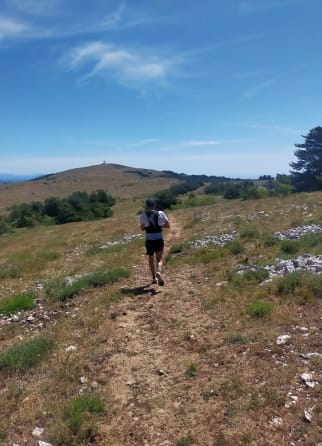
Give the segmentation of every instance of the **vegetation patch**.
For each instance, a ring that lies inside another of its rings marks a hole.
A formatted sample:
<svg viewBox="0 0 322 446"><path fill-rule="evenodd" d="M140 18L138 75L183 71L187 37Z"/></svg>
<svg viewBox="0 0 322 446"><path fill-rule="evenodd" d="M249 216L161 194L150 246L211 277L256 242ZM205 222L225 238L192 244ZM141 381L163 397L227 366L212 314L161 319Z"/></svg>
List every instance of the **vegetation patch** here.
<svg viewBox="0 0 322 446"><path fill-rule="evenodd" d="M260 283L264 281L269 278L269 273L267 270L263 269L256 269L254 270L248 270L242 273L243 274L233 273L229 278L230 282L235 286L238 287L242 286L248 283Z"/></svg>
<svg viewBox="0 0 322 446"><path fill-rule="evenodd" d="M196 441L194 437L190 435L186 436L184 436L179 439L176 443L176 446L188 446L192 445L196 443Z"/></svg>
<svg viewBox="0 0 322 446"><path fill-rule="evenodd" d="M241 335L241 334L236 333L234 334L230 334L232 335L227 336L226 341L230 344L246 344L249 342L247 338Z"/></svg>
<svg viewBox="0 0 322 446"><path fill-rule="evenodd" d="M75 280L70 283L66 283L66 279L58 279L48 283L45 288L45 293L47 297L53 299L53 300L64 301L74 296L83 290L89 287L96 287L114 283L120 279L129 277L129 270L122 268L116 268L108 271L99 270Z"/></svg>
<svg viewBox="0 0 322 446"><path fill-rule="evenodd" d="M8 223L14 227L20 228L25 227L32 227L39 223L46 224L61 224L79 221L86 221L110 217L112 214L111 208L115 203L115 199L103 190L98 190L89 194L86 192L75 192L66 198L62 198L51 197L46 199L44 203L40 202L25 203L14 205L11 209L8 219Z"/></svg>
<svg viewBox="0 0 322 446"><path fill-rule="evenodd" d="M253 318L257 319L261 319L271 314L273 310L273 304L268 302L254 302L247 307L247 313Z"/></svg>
<svg viewBox="0 0 322 446"><path fill-rule="evenodd" d="M32 309L34 306L35 295L31 293L22 293L22 294L9 297L5 299L0 302L0 314L7 315L13 314L25 310Z"/></svg>
<svg viewBox="0 0 322 446"><path fill-rule="evenodd" d="M5 351L0 353L0 370L17 371L22 371L26 370L35 366L42 360L53 350L55 346L55 342L53 340L41 337L32 340L24 343L17 346L13 346Z"/></svg>
<svg viewBox="0 0 322 446"><path fill-rule="evenodd" d="M195 378L198 374L198 370L196 364L193 363L189 365L186 370L185 375L188 378Z"/></svg>
<svg viewBox="0 0 322 446"><path fill-rule="evenodd" d="M82 395L71 400L66 406L64 410L64 418L66 421L69 428L73 434L78 434L82 432L81 431L89 433L88 419L86 423L85 422L89 415L95 413L101 413L104 411L104 407L103 403L100 398L96 395Z"/></svg>

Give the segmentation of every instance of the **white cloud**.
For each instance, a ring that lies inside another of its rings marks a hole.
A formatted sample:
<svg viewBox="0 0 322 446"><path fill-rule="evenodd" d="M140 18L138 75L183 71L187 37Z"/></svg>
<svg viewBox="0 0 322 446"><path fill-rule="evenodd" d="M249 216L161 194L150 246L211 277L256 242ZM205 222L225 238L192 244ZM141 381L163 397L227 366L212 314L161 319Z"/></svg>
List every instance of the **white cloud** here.
<svg viewBox="0 0 322 446"><path fill-rule="evenodd" d="M30 27L26 24L20 21L15 20L7 17L5 16L0 16L0 38L3 38L15 36L26 33Z"/></svg>
<svg viewBox="0 0 322 446"><path fill-rule="evenodd" d="M272 86L276 81L276 79L275 79L271 78L273 79L268 79L263 81L259 83L253 87L249 89L242 94L242 98L246 99L250 98L255 97L262 91Z"/></svg>
<svg viewBox="0 0 322 446"><path fill-rule="evenodd" d="M221 142L214 140L188 140L190 141L186 141L185 143L191 146L210 146L217 145L221 144Z"/></svg>
<svg viewBox="0 0 322 446"><path fill-rule="evenodd" d="M130 87L139 88L148 82L156 82L159 84L166 84L170 76L174 74L178 65L173 59L167 59L154 55L146 54L142 51L119 48L114 45L97 41L95 42L89 42L81 46L73 48L62 59L63 64L71 70L79 70L85 66L87 72L83 76L83 80L98 76L104 76L109 77L120 83Z"/></svg>

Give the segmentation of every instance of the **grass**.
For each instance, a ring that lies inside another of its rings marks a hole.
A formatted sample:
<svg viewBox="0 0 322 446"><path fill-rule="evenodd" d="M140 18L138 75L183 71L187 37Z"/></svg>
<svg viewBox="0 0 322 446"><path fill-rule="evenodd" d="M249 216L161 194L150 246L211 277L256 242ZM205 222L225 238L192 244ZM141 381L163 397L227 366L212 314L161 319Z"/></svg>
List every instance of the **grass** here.
<svg viewBox="0 0 322 446"><path fill-rule="evenodd" d="M0 302L0 314L7 315L15 314L17 312L31 309L34 307L35 301L36 296L32 293L21 293L23 294L14 295L9 297L5 299Z"/></svg>
<svg viewBox="0 0 322 446"><path fill-rule="evenodd" d="M176 443L176 446L187 446L192 445L196 443L196 441L194 437L190 435L186 436L184 436L179 439Z"/></svg>
<svg viewBox="0 0 322 446"><path fill-rule="evenodd" d="M254 302L247 307L247 312L252 318L259 319L266 317L272 313L273 309L273 304L269 302Z"/></svg>
<svg viewBox="0 0 322 446"><path fill-rule="evenodd" d="M46 358L55 347L55 343L53 340L42 337L38 337L30 341L25 342L19 345L11 347L0 353L0 370L7 370L11 372L24 371L30 368L37 366L39 362Z"/></svg>
<svg viewBox="0 0 322 446"><path fill-rule="evenodd" d="M247 338L238 333L234 333L236 334L232 334L228 336L227 335L226 341L230 344L240 344L238 345L246 344L249 342Z"/></svg>
<svg viewBox="0 0 322 446"><path fill-rule="evenodd" d="M121 279L129 277L129 271L123 268L117 268L107 271L97 270L78 279L76 279L71 283L66 283L66 279L60 279L54 280L48 283L45 288L45 293L48 298L59 301L66 301L79 293L83 290L89 287L99 287L112 284Z"/></svg>
<svg viewBox="0 0 322 446"><path fill-rule="evenodd" d="M32 443L30 427L42 423L46 430L45 440L58 446L81 446L104 443L128 445L144 441L177 444L218 444L222 445L265 444L272 441L272 428L267 429L268 421L282 410L289 400L286 389L293 389L303 368L302 358L286 349L287 368L283 366L282 349L274 343L277 335L290 331L295 352L315 352L319 345L318 323L321 294L321 277L312 274L296 282L291 276L277 289L278 279L266 286L259 286L263 277L257 273L234 279L225 286L217 287L216 283L230 276L238 263L249 258L249 264L274 263L276 257L293 255L281 251L281 240L269 241L274 231L289 227L292 220L302 225L307 217L293 205L311 203L310 211L316 219L322 212L322 193L304 194L285 198L228 202L217 196L215 205L187 207L168 212L177 233L166 231L166 249L173 263L165 264L166 286L139 288L148 270L142 242L135 242L105 250L96 249L107 240L120 240L124 234L138 233L136 211L144 202L144 192L138 189L137 195L118 201L110 221L73 223L59 228L47 227L18 230L0 238L0 265L12 264L11 277L5 274L0 284L1 302L21 293L21 289L34 290L37 284L59 282L62 290L56 301L37 286L38 312L50 316L40 324L7 324L0 327L1 375L2 394L0 400L0 433L7 438L2 442ZM55 346L46 353L40 353L32 368L3 359L9 351L27 343L33 330L35 338L55 339ZM241 232L251 225L260 234L248 233L238 240L243 248L243 255L236 254L228 247L210 246L204 249L191 249L187 243L205 234ZM274 442L282 445L283 437L296 443L294 429L303 414L299 405L291 407L283 425L274 431ZM317 445L321 433L319 409L314 415L316 423L304 424L306 437L300 441ZM73 300L67 297L64 278L71 274L77 277L89 272L87 280L80 283ZM133 273L126 293L123 279L110 285L104 273L118 268ZM300 241L297 254L322 252L318 237ZM312 405L318 406L321 394L315 389L302 389L312 398ZM156 367L165 368L166 376L161 376L145 360L147 356L157 359ZM87 401L77 399L85 396L98 398L104 408L97 410ZM321 367L321 361L314 357L308 366L318 374ZM119 385L119 377L126 383L132 372L136 380L135 386ZM158 429L157 420L171 420L166 431ZM32 267L33 257L19 257L21 251L34 253L38 259ZM306 337L295 326L308 326L310 336ZM77 351L66 355L65 347L76 344ZM262 303L273 305L271 313L261 308ZM213 302L208 312L202 311L205 302ZM96 391L91 390L92 381L99 382ZM271 217L257 216L260 211L268 212ZM57 253L46 260L45 251ZM152 431L160 433L158 438L149 437ZM123 187L125 198L131 186ZM120 398L125 398L130 404L123 405ZM83 375L87 381L84 385L79 382ZM132 419L131 412L139 417L138 421ZM151 407L151 399L160 402Z"/></svg>
<svg viewBox="0 0 322 446"><path fill-rule="evenodd" d="M194 378L198 375L198 371L197 366L193 363L187 367L187 368L185 372L185 376L188 378Z"/></svg>
<svg viewBox="0 0 322 446"><path fill-rule="evenodd" d="M103 413L104 409L104 405L99 396L95 395L82 395L73 399L65 406L64 411L64 418L66 421L69 428L73 434L79 434L81 430L84 430L84 423L86 418L88 414L99 413ZM86 430L89 428L86 426Z"/></svg>

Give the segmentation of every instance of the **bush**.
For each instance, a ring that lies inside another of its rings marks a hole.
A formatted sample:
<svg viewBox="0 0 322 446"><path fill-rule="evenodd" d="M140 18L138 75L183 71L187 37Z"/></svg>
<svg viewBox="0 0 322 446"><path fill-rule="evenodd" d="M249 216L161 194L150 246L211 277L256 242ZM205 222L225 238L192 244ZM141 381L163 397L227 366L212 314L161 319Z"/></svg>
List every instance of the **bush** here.
<svg viewBox="0 0 322 446"><path fill-rule="evenodd" d="M271 313L273 309L273 305L272 303L264 302L254 302L247 307L247 313L252 317L258 319L263 318Z"/></svg>
<svg viewBox="0 0 322 446"><path fill-rule="evenodd" d="M281 251L286 254L296 254L299 250L300 242L295 240L283 240L281 244Z"/></svg>
<svg viewBox="0 0 322 446"><path fill-rule="evenodd" d="M255 228L251 226L248 227L244 229L240 232L240 236L241 238L252 239L258 238L260 236L259 231Z"/></svg>
<svg viewBox="0 0 322 446"><path fill-rule="evenodd" d="M238 274L236 273L231 276L230 279L233 285L238 287L241 286L246 283L252 283L250 282L260 283L264 281L269 278L269 273L267 270L261 269L255 269L257 270L252 270L246 271L242 274Z"/></svg>
<svg viewBox="0 0 322 446"><path fill-rule="evenodd" d="M20 345L11 347L5 351L0 354L0 370L19 371L24 371L30 368L35 366L51 352L55 346L55 341L40 337L24 343Z"/></svg>
<svg viewBox="0 0 322 446"><path fill-rule="evenodd" d="M240 254L244 252L244 246L238 240L234 240L227 243L226 245L231 254L235 255Z"/></svg>
<svg viewBox="0 0 322 446"><path fill-rule="evenodd" d="M304 281L305 273L301 272L295 272L284 275L286 276L277 279L275 286L276 286L276 293L279 295L286 295L293 294L296 290L298 288L302 285Z"/></svg>
<svg viewBox="0 0 322 446"><path fill-rule="evenodd" d="M274 235L265 233L262 238L264 247L268 247L275 246L278 242L278 240Z"/></svg>
<svg viewBox="0 0 322 446"><path fill-rule="evenodd" d="M63 417L66 424L64 435L64 443L62 444L79 444L84 441L86 444L95 442L96 432L93 415L104 413L104 405L98 395L82 395L77 397L76 397L69 401L64 408ZM64 428L59 430L64 431ZM65 443L67 439L68 443Z"/></svg>
<svg viewBox="0 0 322 446"><path fill-rule="evenodd" d="M20 311L27 310L33 308L35 296L31 293L23 293L23 294L11 296L0 302L0 314L8 315L16 313Z"/></svg>
<svg viewBox="0 0 322 446"><path fill-rule="evenodd" d="M55 300L61 301L65 301L79 293L81 290L91 286L95 287L102 286L106 284L111 284L123 278L128 278L129 274L128 270L121 268L117 268L107 271L98 270L92 273L75 280L71 283L66 283L66 279L59 279L49 282L45 287L45 292L46 296Z"/></svg>

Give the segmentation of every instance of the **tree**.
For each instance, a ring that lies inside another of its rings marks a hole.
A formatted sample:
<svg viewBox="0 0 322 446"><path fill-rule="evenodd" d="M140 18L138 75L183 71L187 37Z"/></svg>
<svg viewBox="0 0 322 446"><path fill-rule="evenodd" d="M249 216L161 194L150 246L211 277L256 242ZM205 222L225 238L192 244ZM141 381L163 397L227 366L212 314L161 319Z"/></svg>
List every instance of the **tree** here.
<svg viewBox="0 0 322 446"><path fill-rule="evenodd" d="M294 153L298 160L289 164L292 169L291 174L293 184L298 191L309 191L322 189L322 127L318 126L310 130L306 136L302 136L304 139L304 143L294 145L298 148Z"/></svg>

